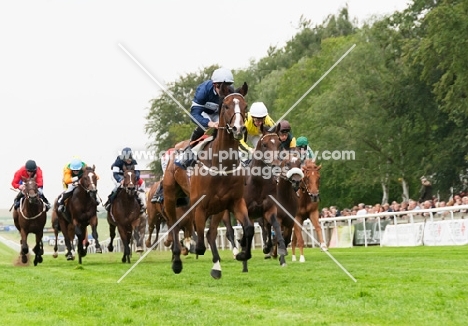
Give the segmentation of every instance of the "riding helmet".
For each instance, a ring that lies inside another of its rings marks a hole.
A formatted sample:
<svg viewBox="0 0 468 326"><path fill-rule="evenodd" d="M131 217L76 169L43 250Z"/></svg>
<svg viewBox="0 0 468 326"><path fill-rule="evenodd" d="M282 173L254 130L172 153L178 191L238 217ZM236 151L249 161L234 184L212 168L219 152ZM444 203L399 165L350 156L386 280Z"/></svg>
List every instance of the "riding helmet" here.
<svg viewBox="0 0 468 326"><path fill-rule="evenodd" d="M267 108L263 102L254 102L251 106L250 110L250 114L252 117L259 118L263 118L267 116L268 115L268 111Z"/></svg>
<svg viewBox="0 0 468 326"><path fill-rule="evenodd" d="M234 81L233 75L231 71L229 69L225 68L217 68L213 73L211 79L213 83L233 83Z"/></svg>
<svg viewBox="0 0 468 326"><path fill-rule="evenodd" d="M29 160L25 163L25 167L27 171L35 171L37 170L37 166L35 161L33 160Z"/></svg>

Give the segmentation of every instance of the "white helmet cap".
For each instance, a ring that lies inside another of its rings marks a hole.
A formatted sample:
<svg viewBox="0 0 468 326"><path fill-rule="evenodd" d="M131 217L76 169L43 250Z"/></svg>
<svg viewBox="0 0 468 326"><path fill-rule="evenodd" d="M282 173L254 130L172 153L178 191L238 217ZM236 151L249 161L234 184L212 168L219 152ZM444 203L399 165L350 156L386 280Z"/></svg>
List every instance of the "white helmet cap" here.
<svg viewBox="0 0 468 326"><path fill-rule="evenodd" d="M263 118L267 116L268 115L268 111L267 108L263 102L254 102L251 106L250 110L250 114L252 117Z"/></svg>
<svg viewBox="0 0 468 326"><path fill-rule="evenodd" d="M229 69L223 68L217 68L213 73L211 79L214 83L223 83L221 82L229 83L233 83L234 81L233 75L231 71Z"/></svg>

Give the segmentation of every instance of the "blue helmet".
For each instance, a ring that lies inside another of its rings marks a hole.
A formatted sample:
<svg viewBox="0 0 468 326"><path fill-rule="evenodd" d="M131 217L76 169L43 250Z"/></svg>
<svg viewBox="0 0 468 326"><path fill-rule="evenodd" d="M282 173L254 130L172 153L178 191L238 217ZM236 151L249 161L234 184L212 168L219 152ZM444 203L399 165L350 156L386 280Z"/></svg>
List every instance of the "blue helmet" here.
<svg viewBox="0 0 468 326"><path fill-rule="evenodd" d="M122 151L120 157L123 160L130 159L134 158L132 156L132 149L128 147L125 147Z"/></svg>
<svg viewBox="0 0 468 326"><path fill-rule="evenodd" d="M73 170L81 170L82 168L82 161L80 159L76 158L74 158L70 163L70 169Z"/></svg>

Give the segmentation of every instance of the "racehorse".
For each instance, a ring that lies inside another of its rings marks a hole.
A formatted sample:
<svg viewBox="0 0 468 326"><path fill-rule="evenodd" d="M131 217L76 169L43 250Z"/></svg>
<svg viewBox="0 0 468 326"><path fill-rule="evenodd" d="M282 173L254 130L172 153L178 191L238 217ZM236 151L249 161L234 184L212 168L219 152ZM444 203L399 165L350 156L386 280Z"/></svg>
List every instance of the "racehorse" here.
<svg viewBox="0 0 468 326"><path fill-rule="evenodd" d="M119 234L123 245L124 253L122 259L122 263L130 263L131 251L131 243L134 238L137 246L137 252L143 252L144 227L142 231L141 224L143 218L144 221L144 213L140 213L140 206L137 198L138 182L133 165L128 168L124 165L123 170L123 179L121 188L118 189L118 192L107 214L107 220L109 224L110 240L108 248L111 253L114 250L113 241L116 235L116 228L118 228Z"/></svg>
<svg viewBox="0 0 468 326"><path fill-rule="evenodd" d="M255 148L251 164L247 169L247 173L244 185L244 199L247 205L249 218L253 221L256 217L271 224L276 230L280 231L280 226L277 221L277 209L275 203L270 196L276 194L276 181L275 174L279 174L279 162L278 157L280 142L278 135L275 133L271 133L264 130ZM284 255L286 251L282 237L280 237L281 258L280 261L281 265L285 265ZM229 226L226 226L227 230L228 239L233 237L233 232L229 222ZM248 272L247 261L243 261L243 272ZM223 220L226 225L229 215L226 211ZM241 238L241 246L244 247L246 239ZM231 239L231 243L235 252L235 244ZM264 247L264 251L271 250Z"/></svg>
<svg viewBox="0 0 468 326"><path fill-rule="evenodd" d="M319 205L320 197L319 193L320 179L320 173L321 165L316 165L314 160L308 158L302 168L304 175L300 185L298 204L298 210L295 219L294 233L292 241L292 261L296 261L295 251L296 245L299 247L300 255L300 262L305 262L305 258L303 253L304 241L302 235L302 229L303 221L309 218L312 223L317 234L320 245L320 249L324 251L328 250L323 238L322 229L319 222Z"/></svg>
<svg viewBox="0 0 468 326"><path fill-rule="evenodd" d="M247 105L244 97L247 93L248 87L246 83L235 92L225 96L219 106L219 125L216 136L213 141L206 145L200 154L190 179L190 203L193 208L191 212L194 219L197 236L196 247L196 255L203 255L206 251L204 230L206 222L209 216L220 213L227 209L234 213L235 217L242 224L247 241L243 251L237 254L236 259L240 261L251 259L251 244L254 234L254 228L249 218L247 209L243 195L243 188L244 178L241 171L242 166L237 153L239 142L243 137L246 130L245 123L245 116ZM216 243L217 229L219 220L211 219L207 239L211 249L214 265L211 271L211 276L216 279L221 278L220 258ZM174 232L173 259L173 269L176 273L182 271L182 263L180 259L180 249L176 248L178 241L178 234ZM212 153L212 155L201 155L202 153Z"/></svg>
<svg viewBox="0 0 468 326"><path fill-rule="evenodd" d="M20 244L21 242L21 260L24 265L28 262L28 258L29 248L27 242L27 238L30 233L34 233L36 236L36 243L33 249L35 255L34 266L43 262L42 256L44 252L42 239L43 235L43 230L47 219L45 203L39 197L39 192L35 177L31 178L23 178L23 184L25 187L23 191L24 197L20 199L20 204L19 208L13 211L14 224L20 233L21 237Z"/></svg>
<svg viewBox="0 0 468 326"><path fill-rule="evenodd" d="M163 181L158 181L153 184L148 192L147 201L148 229L149 234L145 244L147 248L152 248L158 241L159 234L162 222L167 224L167 219L165 215L165 209L164 202L160 203L152 203L151 200L159 185ZM184 230L184 245L182 248L182 254L187 255L189 251L191 239L194 229L192 221L188 219L185 219L179 223L181 228ZM180 207L176 207L176 214L179 219L182 216L187 212L189 207L187 203L183 202L187 205L183 205ZM163 243L167 248L172 244L172 233L170 232L167 240ZM156 228L156 233L154 242L151 241L153 232ZM165 188L163 192L166 192Z"/></svg>
<svg viewBox="0 0 468 326"><path fill-rule="evenodd" d="M97 176L95 172L95 165L91 167L87 166L84 170L82 177L78 180L78 185L74 190L72 196L66 201L65 205L66 209L64 213L58 211L57 200L55 202L54 209L52 215L52 225L54 229L55 236L54 257L57 257L57 243L59 227L64 236L65 243L67 250L66 256L67 260L75 260L75 249L74 240L76 235L78 248L79 264L82 264L82 258L86 256L89 243L87 236L87 226L91 225L92 235L95 241L96 253L102 253L101 247L98 239L97 226L98 220L96 215L97 211L96 207L99 202L97 196ZM55 224L55 218L59 222Z"/></svg>
<svg viewBox="0 0 468 326"><path fill-rule="evenodd" d="M278 179L275 197L278 211L278 222L281 226L281 234L275 228L275 235L278 243L277 247L279 243L279 239L283 238L285 243L286 249L291 241L292 232L294 225L294 218L298 209L298 197L297 193L302 179L304 175L301 169L301 160L300 156L293 152L288 152L284 151L280 155L282 159L280 167L282 169ZM262 238L267 239L268 247L271 247L271 235L269 223L266 223L262 231L267 233ZM281 260L281 254L278 249L278 253Z"/></svg>

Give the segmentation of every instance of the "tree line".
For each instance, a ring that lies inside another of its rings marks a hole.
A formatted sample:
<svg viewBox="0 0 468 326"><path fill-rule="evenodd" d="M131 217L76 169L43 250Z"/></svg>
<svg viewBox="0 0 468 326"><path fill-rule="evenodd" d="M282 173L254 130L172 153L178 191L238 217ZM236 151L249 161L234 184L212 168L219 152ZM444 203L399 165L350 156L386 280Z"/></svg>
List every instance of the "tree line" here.
<svg viewBox="0 0 468 326"><path fill-rule="evenodd" d="M324 206L348 207L359 202L377 203L418 197L421 176L425 175L431 179L435 192L445 199L449 196L451 187L456 191L461 186L460 177L468 167L468 100L468 63L464 55L468 50L468 1L456 0L413 0L404 11L366 22L361 26L350 18L346 7L315 25L303 15L299 21L297 34L283 47L270 47L265 57L250 62L247 68L233 71L236 83L248 82L249 86L248 102L262 101L266 104L273 119L278 119L294 105L294 109L285 117L291 124L294 136L306 136L313 151L355 151L355 160L322 160L321 197ZM174 146L177 142L189 138L194 126L187 114L164 92L150 102L145 130L152 140L151 146L158 152ZM209 78L216 64L185 75L168 85L168 90L185 108L189 109L196 86ZM295 104L354 43L355 47L301 102ZM157 173L161 173L160 162L154 161L151 168Z"/></svg>

